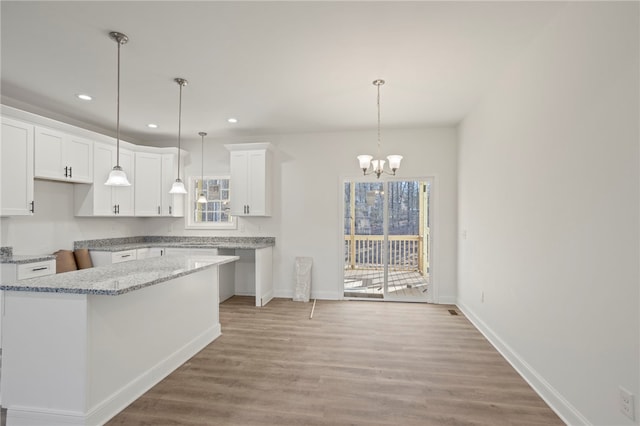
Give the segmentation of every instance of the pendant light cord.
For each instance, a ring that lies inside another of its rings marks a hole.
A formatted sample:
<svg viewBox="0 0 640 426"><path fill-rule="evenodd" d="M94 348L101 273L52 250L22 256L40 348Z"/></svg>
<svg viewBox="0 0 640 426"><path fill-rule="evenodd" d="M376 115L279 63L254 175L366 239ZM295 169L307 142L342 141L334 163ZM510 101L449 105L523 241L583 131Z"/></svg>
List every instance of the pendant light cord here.
<svg viewBox="0 0 640 426"><path fill-rule="evenodd" d="M117 115L116 113L117 119L116 127L117 135L117 144L116 167L120 168L119 161L119 139L120 117L120 58L121 40L117 40L118 47L117 56Z"/></svg>
<svg viewBox="0 0 640 426"><path fill-rule="evenodd" d="M202 139L201 152L201 178L202 192L204 192L204 174L203 170L204 160L204 136L207 134L203 132L200 133Z"/></svg>
<svg viewBox="0 0 640 426"><path fill-rule="evenodd" d="M182 94L183 82L179 81L178 83L180 87L179 96L179 113L178 134L178 179L180 179L180 173L181 141L181 104Z"/></svg>

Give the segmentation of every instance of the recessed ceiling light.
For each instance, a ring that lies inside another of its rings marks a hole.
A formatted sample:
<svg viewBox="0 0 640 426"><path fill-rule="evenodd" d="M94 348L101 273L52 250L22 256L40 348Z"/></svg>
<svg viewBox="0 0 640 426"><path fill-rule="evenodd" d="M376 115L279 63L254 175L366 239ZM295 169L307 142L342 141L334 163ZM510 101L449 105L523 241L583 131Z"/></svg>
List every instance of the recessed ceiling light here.
<svg viewBox="0 0 640 426"><path fill-rule="evenodd" d="M77 94L76 97L82 100L88 101L92 100L92 97L90 95L84 94Z"/></svg>
<svg viewBox="0 0 640 426"><path fill-rule="evenodd" d="M227 122L228 121L230 123L236 123L239 121L235 118L228 118Z"/></svg>
<svg viewBox="0 0 640 426"><path fill-rule="evenodd" d="M149 123L148 125L147 123L147 127L155 129L156 128L158 128L158 125L153 123Z"/></svg>

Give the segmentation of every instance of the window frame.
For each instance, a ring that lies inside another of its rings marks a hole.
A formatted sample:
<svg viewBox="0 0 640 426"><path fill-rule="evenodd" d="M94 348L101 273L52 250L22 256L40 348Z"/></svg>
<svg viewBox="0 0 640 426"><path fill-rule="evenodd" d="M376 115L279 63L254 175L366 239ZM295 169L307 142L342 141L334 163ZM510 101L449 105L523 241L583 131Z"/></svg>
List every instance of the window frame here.
<svg viewBox="0 0 640 426"><path fill-rule="evenodd" d="M187 190L186 198L187 207L186 205L185 224L185 229L200 229L223 230L232 230L237 229L237 217L229 214L231 221L227 222L194 222L194 207L199 194L192 193L192 190L195 186L196 182L201 180L204 177L200 176L189 176ZM230 175L205 175L204 180L230 180ZM232 196L232 194L229 189L229 201Z"/></svg>

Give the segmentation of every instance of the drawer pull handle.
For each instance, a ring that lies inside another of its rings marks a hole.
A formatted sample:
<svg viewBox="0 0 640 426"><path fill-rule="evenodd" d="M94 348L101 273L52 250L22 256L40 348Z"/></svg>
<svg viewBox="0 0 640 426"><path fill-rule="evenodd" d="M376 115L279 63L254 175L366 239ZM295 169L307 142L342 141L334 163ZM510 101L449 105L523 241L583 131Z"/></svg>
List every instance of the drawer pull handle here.
<svg viewBox="0 0 640 426"><path fill-rule="evenodd" d="M121 255L122 258L130 257L131 255L132 254L128 254L124 255Z"/></svg>
<svg viewBox="0 0 640 426"><path fill-rule="evenodd" d="M46 270L50 268L48 267L40 267L36 268L33 268L32 270L33 272L38 271Z"/></svg>

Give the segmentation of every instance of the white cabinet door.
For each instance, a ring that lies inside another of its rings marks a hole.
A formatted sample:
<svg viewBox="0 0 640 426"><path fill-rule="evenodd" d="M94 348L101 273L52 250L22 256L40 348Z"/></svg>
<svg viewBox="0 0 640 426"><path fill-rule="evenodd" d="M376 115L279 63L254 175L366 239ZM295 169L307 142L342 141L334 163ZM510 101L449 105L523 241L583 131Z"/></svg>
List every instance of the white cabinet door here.
<svg viewBox="0 0 640 426"><path fill-rule="evenodd" d="M93 185L74 185L75 216L134 216L134 155L132 151L120 149L120 164L132 185L128 187L113 187L104 185L112 168L116 163L116 147L111 145L96 143L93 150Z"/></svg>
<svg viewBox="0 0 640 426"><path fill-rule="evenodd" d="M161 195L162 201L161 206L162 216L184 217L184 213L185 195L177 194L170 194L169 192L177 176L177 155L173 154L162 154L162 184Z"/></svg>
<svg viewBox="0 0 640 426"><path fill-rule="evenodd" d="M232 151L230 155L230 195L231 215L236 216L243 216L247 215L247 207L249 203L247 187L248 188L249 183L248 176L249 172L248 169L247 152L241 151Z"/></svg>
<svg viewBox="0 0 640 426"><path fill-rule="evenodd" d="M113 195L113 201L117 208L117 216L134 216L135 212L134 208L135 204L134 195L135 197L135 167L134 152L124 149L120 149L120 165L124 170L131 185L127 187L112 187ZM114 160L113 165L116 164L114 155Z"/></svg>
<svg viewBox="0 0 640 426"><path fill-rule="evenodd" d="M162 180L162 155L160 154L141 152L135 152L135 189L134 193L135 201L135 216L160 216L162 213L161 209L162 199Z"/></svg>
<svg viewBox="0 0 640 426"><path fill-rule="evenodd" d="M267 183L266 167L267 163L267 153L264 149L259 151L249 151L247 160L248 164L248 214L256 216L269 216L267 200L267 196L268 188L266 187Z"/></svg>
<svg viewBox="0 0 640 426"><path fill-rule="evenodd" d="M75 136L69 136L66 140L63 146L63 159L69 168L68 173L68 180L72 182L83 183L93 183L93 141L86 140Z"/></svg>
<svg viewBox="0 0 640 426"><path fill-rule="evenodd" d="M35 131L35 178L42 178L60 180L65 180L68 173L68 167L63 164L62 154L65 135L61 132L36 126Z"/></svg>
<svg viewBox="0 0 640 426"><path fill-rule="evenodd" d="M34 204L33 192L34 186L34 126L29 124L14 120L2 118L2 128L0 142L0 183L1 205L0 216L32 215Z"/></svg>
<svg viewBox="0 0 640 426"><path fill-rule="evenodd" d="M225 145L231 151L230 158L231 179L230 184L231 214L237 216L271 216L270 187L270 152L269 148L270 144L261 143L257 144ZM257 147L253 149L239 150L238 147L249 148L253 145Z"/></svg>
<svg viewBox="0 0 640 426"><path fill-rule="evenodd" d="M81 183L89 183L93 182L92 170L93 166L93 142L55 130L41 127L35 127L35 177L39 178Z"/></svg>

